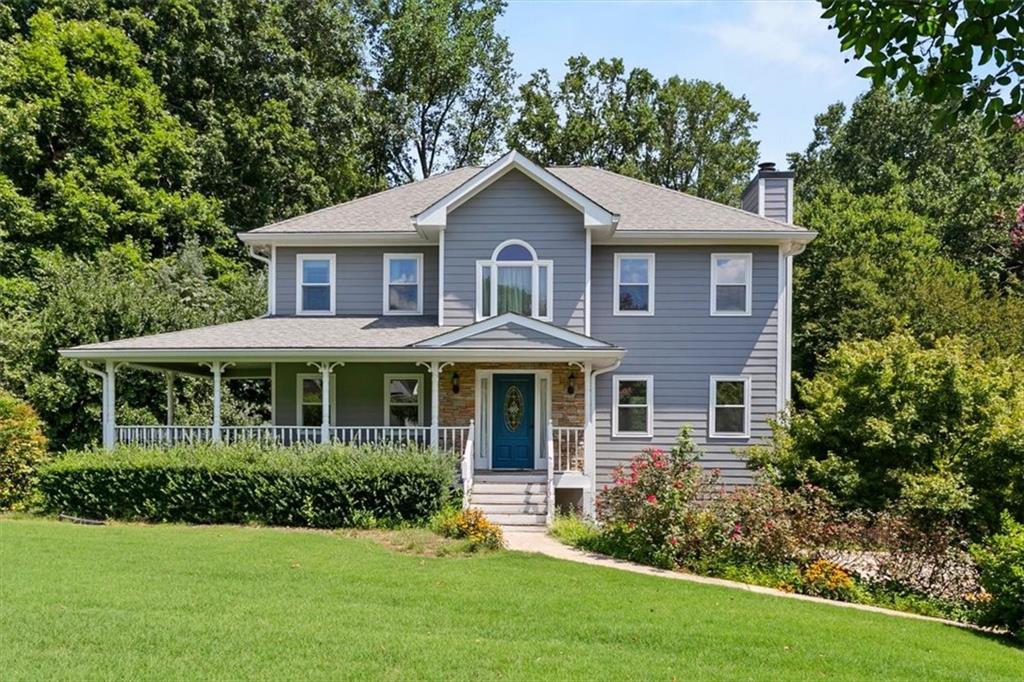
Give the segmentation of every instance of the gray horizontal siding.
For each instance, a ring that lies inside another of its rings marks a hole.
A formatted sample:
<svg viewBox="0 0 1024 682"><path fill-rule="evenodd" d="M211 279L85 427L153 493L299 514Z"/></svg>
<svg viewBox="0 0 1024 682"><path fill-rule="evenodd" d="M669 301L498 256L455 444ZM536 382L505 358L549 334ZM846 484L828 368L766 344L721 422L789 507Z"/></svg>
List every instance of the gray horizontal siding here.
<svg viewBox="0 0 1024 682"><path fill-rule="evenodd" d="M764 216L770 218L783 221L787 221L788 215L788 186L791 180L785 179L777 179L766 178L764 181L765 185L764 196Z"/></svg>
<svg viewBox="0 0 1024 682"><path fill-rule="evenodd" d="M504 325L479 333L470 337L448 344L447 348L493 348L498 346L505 347L530 349L571 348L578 347L571 342L555 338L536 330L529 329L516 325Z"/></svg>
<svg viewBox="0 0 1024 682"><path fill-rule="evenodd" d="M734 448L743 448L770 434L766 419L776 414L778 250L771 247L666 247L648 248L594 247L592 265L592 336L628 349L620 369L598 377L596 403L597 459L598 485L610 482L611 469L625 463L645 447L671 448L680 426L688 424L704 454L703 466L721 469L725 480L734 483L750 482L750 473L741 459L732 452ZM714 252L753 252L752 315L748 317L711 317L710 312L710 254ZM710 376L716 374L751 376L751 440L707 439ZM655 252L655 316L613 316L613 254L633 251ZM654 375L654 438L612 438L612 374Z"/></svg>
<svg viewBox="0 0 1024 682"><path fill-rule="evenodd" d="M332 424L338 426L378 426L384 424L384 374L416 374L422 377L424 427L430 424L430 375L424 368L411 363L350 363L336 368L332 374ZM297 425L297 406L298 394L297 375L302 374L318 374L317 368L297 363L277 363L274 382L275 423L279 425Z"/></svg>
<svg viewBox="0 0 1024 682"><path fill-rule="evenodd" d="M321 253L334 253L336 260L336 315L383 315L383 257L385 253L423 253L423 279L424 289L423 314L433 316L437 314L438 252L436 247L304 247L300 248L278 247L276 271L276 315L291 315L296 313L296 256L300 254Z"/></svg>
<svg viewBox="0 0 1024 682"><path fill-rule="evenodd" d="M476 262L490 259L495 246L508 239L521 239L532 246L541 260L553 260L553 323L581 332L584 326L585 262L585 235L582 214L518 171L511 171L455 210L448 218L445 234L445 325L465 325L475 322L476 298Z"/></svg>

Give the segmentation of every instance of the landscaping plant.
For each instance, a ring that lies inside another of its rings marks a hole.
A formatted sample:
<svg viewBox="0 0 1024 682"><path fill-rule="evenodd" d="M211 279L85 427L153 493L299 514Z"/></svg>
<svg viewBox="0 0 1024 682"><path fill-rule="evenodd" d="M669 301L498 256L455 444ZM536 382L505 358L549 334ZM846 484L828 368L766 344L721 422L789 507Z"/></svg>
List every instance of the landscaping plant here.
<svg viewBox="0 0 1024 682"><path fill-rule="evenodd" d="M470 550L483 549L501 549L504 545L504 536L501 528L487 519L482 511L474 508L462 509L447 508L441 511L432 521L432 525L437 532L446 537L468 541Z"/></svg>
<svg viewBox="0 0 1024 682"><path fill-rule="evenodd" d="M1007 512L1002 517L1002 528L1000 532L992 535L983 543L972 548L972 554L978 565L980 583L991 597L983 609L984 623L1005 627L1016 633L1019 639L1024 640L1024 525L1015 521Z"/></svg>
<svg viewBox="0 0 1024 682"><path fill-rule="evenodd" d="M32 492L36 481L38 467L46 460L46 440L42 433L41 421L31 407L5 391L0 391L0 509L16 508L24 503Z"/></svg>

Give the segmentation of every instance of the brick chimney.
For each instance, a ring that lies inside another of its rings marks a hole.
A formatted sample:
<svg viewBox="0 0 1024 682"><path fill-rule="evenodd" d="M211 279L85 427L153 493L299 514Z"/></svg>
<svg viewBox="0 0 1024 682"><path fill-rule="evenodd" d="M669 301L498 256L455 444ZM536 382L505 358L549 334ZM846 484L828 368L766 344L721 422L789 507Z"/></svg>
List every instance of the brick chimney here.
<svg viewBox="0 0 1024 682"><path fill-rule="evenodd" d="M793 222L793 180L796 174L791 171L777 171L774 162L763 162L758 164L758 172L745 188L742 194L741 207L745 210L766 217L789 223Z"/></svg>

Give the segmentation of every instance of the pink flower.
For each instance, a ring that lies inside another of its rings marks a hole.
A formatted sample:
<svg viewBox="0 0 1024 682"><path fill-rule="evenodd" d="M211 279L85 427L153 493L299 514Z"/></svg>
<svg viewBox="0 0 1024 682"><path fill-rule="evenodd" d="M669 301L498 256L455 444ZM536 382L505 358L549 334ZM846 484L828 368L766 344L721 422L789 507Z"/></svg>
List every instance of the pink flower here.
<svg viewBox="0 0 1024 682"><path fill-rule="evenodd" d="M647 502L652 505L657 504L657 499L655 495L648 495L646 498Z"/></svg>
<svg viewBox="0 0 1024 682"><path fill-rule="evenodd" d="M679 545L678 544L678 539L674 537L670 537L668 541L673 546Z"/></svg>

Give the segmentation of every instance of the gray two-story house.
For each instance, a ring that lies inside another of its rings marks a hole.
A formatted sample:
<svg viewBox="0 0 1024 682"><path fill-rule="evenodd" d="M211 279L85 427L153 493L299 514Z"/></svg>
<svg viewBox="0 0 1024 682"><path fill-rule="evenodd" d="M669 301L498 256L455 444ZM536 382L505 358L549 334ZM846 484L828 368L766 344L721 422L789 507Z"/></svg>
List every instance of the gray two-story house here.
<svg viewBox="0 0 1024 682"><path fill-rule="evenodd" d="M792 175L764 163L736 209L592 167L540 167L515 151L484 167L466 167L238 235L268 270L268 313L258 319L65 349L104 379L103 444L256 439L265 441L410 442L459 451L467 502L508 524L543 524L553 511L556 497L592 512L596 492L611 481L611 471L647 447L671 448L681 426L688 425L704 454L703 465L720 469L728 484L751 480L741 451L769 433L768 422L789 400L792 260L815 235L792 224ZM168 389L167 423L159 426L115 424L116 371L124 364L163 374ZM223 425L219 411L222 382L242 378L270 381L272 423L256 426ZM208 427L174 424L174 382L177 375L200 375L213 381L214 410Z"/></svg>

